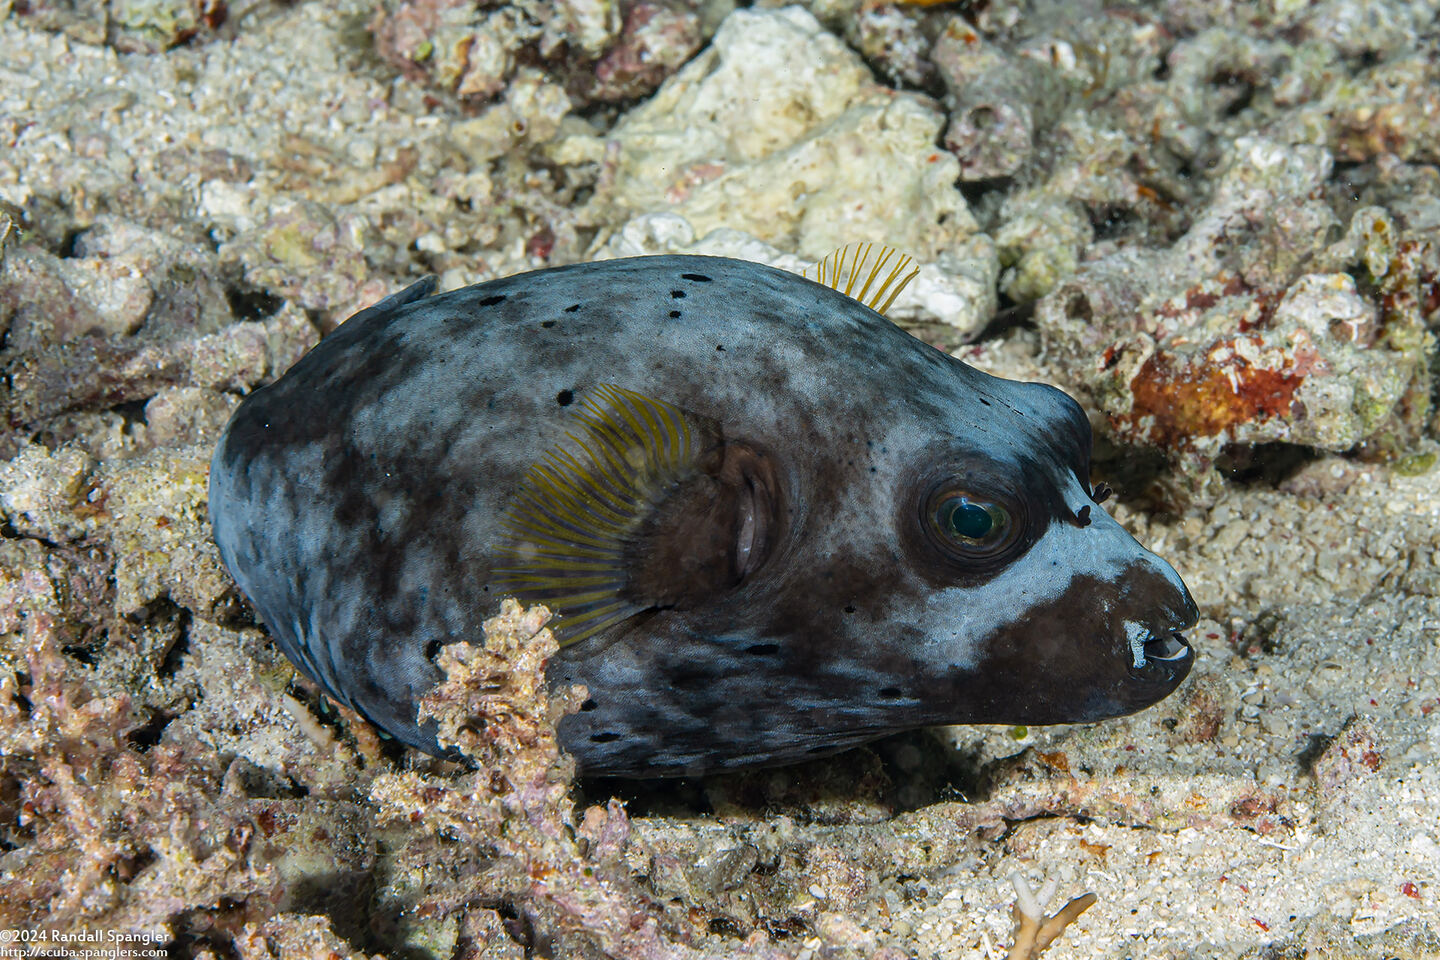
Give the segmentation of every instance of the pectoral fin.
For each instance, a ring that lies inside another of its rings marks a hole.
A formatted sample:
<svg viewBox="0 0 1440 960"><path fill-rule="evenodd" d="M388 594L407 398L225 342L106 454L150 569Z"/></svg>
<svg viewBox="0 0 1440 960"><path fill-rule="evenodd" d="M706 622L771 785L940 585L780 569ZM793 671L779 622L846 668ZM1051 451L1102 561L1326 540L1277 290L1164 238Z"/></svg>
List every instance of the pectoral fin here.
<svg viewBox="0 0 1440 960"><path fill-rule="evenodd" d="M583 640L645 610L690 606L738 585L762 564L779 530L779 487L771 460L745 443L726 441L714 421L634 391L607 384L596 387L575 409L575 428L529 469L504 520L507 533L496 572L496 585L529 603L543 602L559 615L554 628L562 646Z"/></svg>

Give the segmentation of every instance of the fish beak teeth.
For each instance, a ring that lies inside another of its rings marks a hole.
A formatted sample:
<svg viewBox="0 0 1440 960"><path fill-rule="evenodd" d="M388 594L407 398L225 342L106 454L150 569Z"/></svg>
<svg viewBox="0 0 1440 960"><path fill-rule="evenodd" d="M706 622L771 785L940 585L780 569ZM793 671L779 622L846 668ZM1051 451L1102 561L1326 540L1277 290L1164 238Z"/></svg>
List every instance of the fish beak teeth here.
<svg viewBox="0 0 1440 960"><path fill-rule="evenodd" d="M1144 654L1146 658L1164 662L1177 662L1189 658L1192 654L1192 650L1182 634L1175 632L1170 632L1153 636L1144 643Z"/></svg>

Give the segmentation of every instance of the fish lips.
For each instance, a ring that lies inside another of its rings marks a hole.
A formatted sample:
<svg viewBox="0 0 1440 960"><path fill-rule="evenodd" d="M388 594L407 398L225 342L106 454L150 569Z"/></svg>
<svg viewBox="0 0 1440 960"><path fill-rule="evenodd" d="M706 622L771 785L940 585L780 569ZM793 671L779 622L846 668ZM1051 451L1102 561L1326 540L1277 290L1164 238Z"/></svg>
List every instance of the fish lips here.
<svg viewBox="0 0 1440 960"><path fill-rule="evenodd" d="M1102 709L1110 716L1134 712L1164 698L1182 683L1194 665L1195 652L1182 631L1193 628L1198 621L1199 611L1192 597L1179 579L1161 575L1149 580L1133 599L1139 608L1155 612L1148 617L1136 620L1121 619L1111 640L1118 649L1117 662L1123 664L1122 675L1112 689L1111 704Z"/></svg>
<svg viewBox="0 0 1440 960"><path fill-rule="evenodd" d="M1149 705L1169 694L1186 678L1194 664L1195 657L1193 649L1180 630L1193 627L1194 620L1174 629L1160 628L1147 631L1147 635L1137 644L1142 653L1139 659L1132 659L1124 669L1128 679L1122 699L1128 701L1123 712L1131 712ZM1135 644L1128 636L1126 641Z"/></svg>
<svg viewBox="0 0 1440 960"><path fill-rule="evenodd" d="M951 712L938 722L964 722L1028 724L1089 723L1135 713L1165 698L1183 682L1193 666L1196 655L1181 631L1195 626L1199 611L1178 576L1160 559L1145 552L1115 577L1077 576L1065 592L1028 611L985 640L986 655L973 665L950 674L947 703Z"/></svg>

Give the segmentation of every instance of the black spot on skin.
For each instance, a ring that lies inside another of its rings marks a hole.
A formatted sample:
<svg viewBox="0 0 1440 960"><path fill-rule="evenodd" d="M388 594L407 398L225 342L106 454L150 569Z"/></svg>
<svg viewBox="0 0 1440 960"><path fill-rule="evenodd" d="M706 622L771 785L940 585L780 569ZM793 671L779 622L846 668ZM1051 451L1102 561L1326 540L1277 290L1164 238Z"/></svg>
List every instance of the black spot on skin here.
<svg viewBox="0 0 1440 960"><path fill-rule="evenodd" d="M750 654L759 655L771 655L779 651L779 645L775 643L757 643L746 648L745 652Z"/></svg>
<svg viewBox="0 0 1440 960"><path fill-rule="evenodd" d="M577 303L565 308L563 312L570 313L577 312L580 308L580 304Z"/></svg>
<svg viewBox="0 0 1440 960"><path fill-rule="evenodd" d="M437 639L432 639L425 644L425 658L433 661L438 654L442 646L442 642Z"/></svg>
<svg viewBox="0 0 1440 960"><path fill-rule="evenodd" d="M493 295L483 299L479 302L481 306L491 306L496 305L502 302L506 299L506 295Z"/></svg>
<svg viewBox="0 0 1440 960"><path fill-rule="evenodd" d="M683 279L699 282L710 282L711 278L707 276L699 274L686 273L681 275Z"/></svg>
<svg viewBox="0 0 1440 960"><path fill-rule="evenodd" d="M613 742L621 739L621 734L614 732L604 732L590 736L590 741L598 743L604 743Z"/></svg>
<svg viewBox="0 0 1440 960"><path fill-rule="evenodd" d="M723 345L717 344L715 348L716 351L722 352L726 351Z"/></svg>
<svg viewBox="0 0 1440 960"><path fill-rule="evenodd" d="M678 290L671 290L671 297L674 299L683 299L686 295L684 291Z"/></svg>
<svg viewBox="0 0 1440 960"><path fill-rule="evenodd" d="M681 317L681 311L677 310L673 310L668 313L669 317L673 319Z"/></svg>
<svg viewBox="0 0 1440 960"><path fill-rule="evenodd" d="M542 328L546 328L546 329L554 327L556 325L556 321L552 320L548 320L541 323Z"/></svg>
<svg viewBox="0 0 1440 960"><path fill-rule="evenodd" d="M851 614L855 613L856 609L853 605L847 605L843 608L843 612L847 614Z"/></svg>
<svg viewBox="0 0 1440 960"><path fill-rule="evenodd" d="M562 407L569 406L573 401L573 392L567 388L557 392L556 399L557 404Z"/></svg>
<svg viewBox="0 0 1440 960"><path fill-rule="evenodd" d="M594 699L586 699L580 706L580 710L583 712L591 712L598 708L598 705Z"/></svg>
<svg viewBox="0 0 1440 960"><path fill-rule="evenodd" d="M903 695L901 689L891 686L883 688L879 691L879 697L887 699L898 699Z"/></svg>
<svg viewBox="0 0 1440 960"><path fill-rule="evenodd" d="M980 403L988 407L992 405L989 402L983 398L978 398Z"/></svg>

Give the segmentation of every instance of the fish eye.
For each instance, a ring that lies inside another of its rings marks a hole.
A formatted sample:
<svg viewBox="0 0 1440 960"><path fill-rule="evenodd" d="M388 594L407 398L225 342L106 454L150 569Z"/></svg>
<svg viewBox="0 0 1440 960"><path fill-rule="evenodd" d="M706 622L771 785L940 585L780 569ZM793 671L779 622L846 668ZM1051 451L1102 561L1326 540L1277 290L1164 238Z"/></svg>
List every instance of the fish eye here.
<svg viewBox="0 0 1440 960"><path fill-rule="evenodd" d="M1011 525L1008 511L1002 506L994 502L976 498L964 492L952 492L941 497L933 513L933 520L942 536L958 544L966 546L984 547L1003 540Z"/></svg>
<svg viewBox="0 0 1440 960"><path fill-rule="evenodd" d="M905 494L899 501L901 513L896 517L901 540L916 569L938 586L983 583L1011 565L1039 540L1048 525L1047 505L1042 499L1037 505L1031 488L1024 480L957 457L926 464L927 472L908 482Z"/></svg>
<svg viewBox="0 0 1440 960"><path fill-rule="evenodd" d="M951 473L932 485L918 503L918 531L932 558L937 552L952 576L982 576L996 572L1025 552L1033 541L1024 497L1010 493L1003 483L989 482L968 473Z"/></svg>

